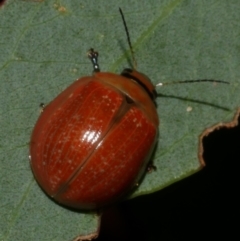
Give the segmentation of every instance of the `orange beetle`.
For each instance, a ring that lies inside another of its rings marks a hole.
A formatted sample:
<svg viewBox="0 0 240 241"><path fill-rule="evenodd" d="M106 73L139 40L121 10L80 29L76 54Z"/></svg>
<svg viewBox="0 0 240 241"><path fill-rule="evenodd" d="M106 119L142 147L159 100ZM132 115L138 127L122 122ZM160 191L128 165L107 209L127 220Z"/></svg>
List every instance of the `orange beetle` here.
<svg viewBox="0 0 240 241"><path fill-rule="evenodd" d="M125 69L121 75L111 73L101 72L97 62L98 53L91 49L88 54L94 66L94 76L82 77L71 85L46 106L40 116L33 130L30 146L30 162L34 176L44 191L51 197L61 204L78 209L95 209L113 203L130 191L140 180L145 171L157 139L159 120L154 102L156 95L155 88L149 79L143 74L135 70Z"/></svg>
<svg viewBox="0 0 240 241"><path fill-rule="evenodd" d="M147 76L133 69L126 69L119 75L111 73L101 72L97 61L98 53L91 49L88 54L94 66L94 76L82 77L71 85L46 106L40 116L35 126L31 137L30 148L30 162L35 178L45 192L56 201L68 207L87 210L100 208L118 200L132 190L143 176L157 140L159 121L154 101L156 97L155 88ZM134 63L135 62L129 35L123 15L120 9L127 36ZM223 81L208 80L182 81L181 83L208 81L227 83Z"/></svg>

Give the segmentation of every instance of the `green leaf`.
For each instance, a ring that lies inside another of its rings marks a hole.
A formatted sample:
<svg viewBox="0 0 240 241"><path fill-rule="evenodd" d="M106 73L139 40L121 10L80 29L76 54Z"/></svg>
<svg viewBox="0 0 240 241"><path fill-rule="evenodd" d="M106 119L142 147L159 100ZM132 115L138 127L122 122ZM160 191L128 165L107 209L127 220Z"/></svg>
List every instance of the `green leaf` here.
<svg viewBox="0 0 240 241"><path fill-rule="evenodd" d="M161 96L157 99L157 108L160 118L159 139L153 159L157 170L147 175L132 197L157 191L172 183L197 171L201 168L198 158L199 135L207 128L219 122L230 122L240 103L239 87L240 73L239 69L240 61L240 16L238 11L240 4L238 0L226 1L222 0L194 1L181 0L161 1L154 0L142 2L121 0L117 1L79 1L53 0L37 1L9 0L0 9L0 142L0 240L71 240L80 235L96 234L99 227L99 216L93 213L73 212L58 205L49 199L41 190L34 179L28 161L28 145L32 129L39 115L39 104L49 102L76 79L92 73L92 66L85 53L91 46L100 52L100 64L102 71L119 73L124 67L129 67L129 54L125 31L118 8L122 8L125 15L138 65L138 70L148 75L154 83L191 79L217 79L229 81L231 85L204 83L166 86L157 89ZM189 106L192 111L186 111Z"/></svg>

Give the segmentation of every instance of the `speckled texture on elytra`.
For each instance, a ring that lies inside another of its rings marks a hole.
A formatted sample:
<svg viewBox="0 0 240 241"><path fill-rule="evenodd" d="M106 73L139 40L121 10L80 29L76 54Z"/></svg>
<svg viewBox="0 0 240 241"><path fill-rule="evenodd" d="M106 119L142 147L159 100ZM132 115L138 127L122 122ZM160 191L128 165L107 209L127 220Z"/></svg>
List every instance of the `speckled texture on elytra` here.
<svg viewBox="0 0 240 241"><path fill-rule="evenodd" d="M156 109L150 98L143 88L133 81L118 75L107 73L97 73L92 77L84 77L75 82L50 103L43 111L34 129L31 140L30 152L32 169L37 180L46 193L61 203L68 206L83 209L89 209L99 207L111 203L131 189L140 179L145 169L156 140L158 124Z"/></svg>

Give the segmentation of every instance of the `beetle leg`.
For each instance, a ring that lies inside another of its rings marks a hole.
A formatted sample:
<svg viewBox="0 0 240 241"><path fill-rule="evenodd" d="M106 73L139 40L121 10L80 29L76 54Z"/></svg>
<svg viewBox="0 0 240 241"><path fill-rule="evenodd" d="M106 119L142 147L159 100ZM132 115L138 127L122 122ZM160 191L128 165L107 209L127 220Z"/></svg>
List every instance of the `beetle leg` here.
<svg viewBox="0 0 240 241"><path fill-rule="evenodd" d="M92 48L88 51L87 55L88 53L88 56L90 59L93 65L94 71L93 69L94 74L96 72L100 72L100 69L98 63L98 53L96 50L95 52L93 48Z"/></svg>
<svg viewBox="0 0 240 241"><path fill-rule="evenodd" d="M152 160L150 163L149 161L149 165L148 163L146 170L147 170L147 173L151 173L152 171L156 171L157 169L155 165L154 166Z"/></svg>
<svg viewBox="0 0 240 241"><path fill-rule="evenodd" d="M40 103L40 105L39 105L41 113L43 112L45 107L46 107L44 103Z"/></svg>

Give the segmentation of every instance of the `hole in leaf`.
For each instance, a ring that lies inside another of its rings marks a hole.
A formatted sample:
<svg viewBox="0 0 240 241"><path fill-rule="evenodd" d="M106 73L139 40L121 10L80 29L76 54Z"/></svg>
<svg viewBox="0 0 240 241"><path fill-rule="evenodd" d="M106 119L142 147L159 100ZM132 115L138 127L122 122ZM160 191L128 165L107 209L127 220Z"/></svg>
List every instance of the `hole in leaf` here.
<svg viewBox="0 0 240 241"><path fill-rule="evenodd" d="M206 171L211 173L211 177L212 182L216 182L220 184L221 188L229 191L239 180L240 164L240 125L239 127L240 116L238 119L238 125L234 127L223 127L218 130L216 130L211 133L206 137L203 138L203 144L204 150L203 157L206 163Z"/></svg>

